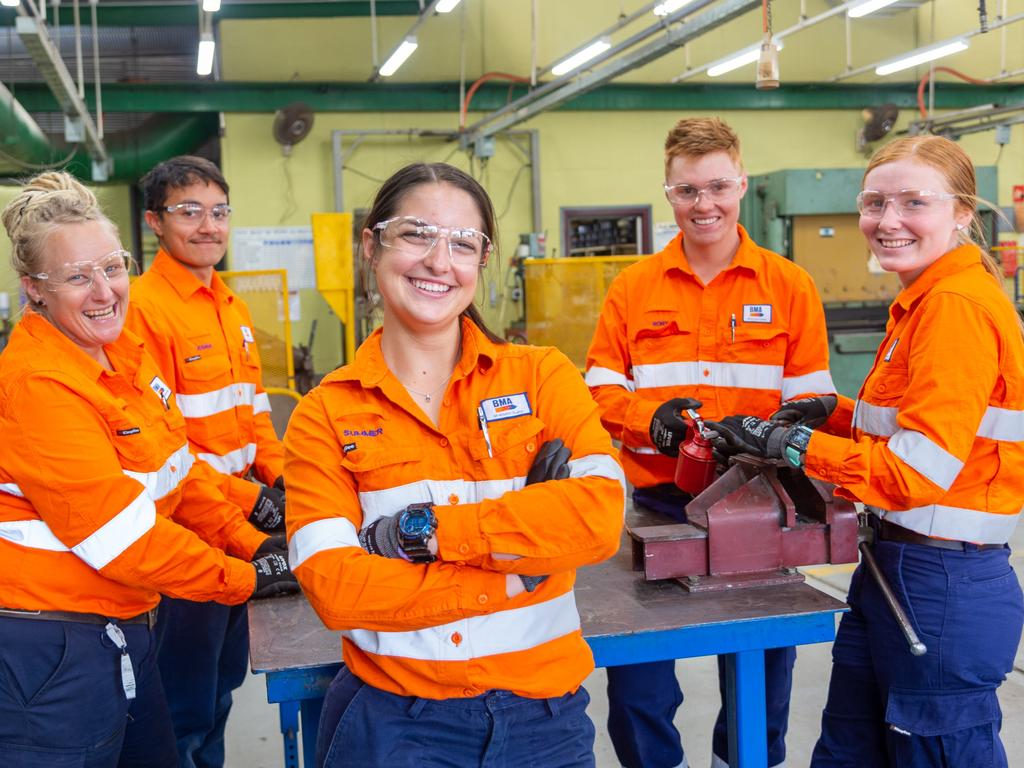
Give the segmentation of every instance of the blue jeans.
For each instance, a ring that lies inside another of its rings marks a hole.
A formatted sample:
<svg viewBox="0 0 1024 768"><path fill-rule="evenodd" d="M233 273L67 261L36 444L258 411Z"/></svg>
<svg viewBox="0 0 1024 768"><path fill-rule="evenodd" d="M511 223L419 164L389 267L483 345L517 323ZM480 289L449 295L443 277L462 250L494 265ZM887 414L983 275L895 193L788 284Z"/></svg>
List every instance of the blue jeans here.
<svg viewBox="0 0 1024 768"><path fill-rule="evenodd" d="M127 700L121 682L121 653L106 636L104 625L9 618L0 616L0 763L6 768L171 768L176 765L176 751L170 718L155 660L153 634L144 624L121 625L136 681L136 699Z"/></svg>
<svg viewBox="0 0 1024 768"><path fill-rule="evenodd" d="M473 768L594 768L594 726L585 712L590 698L581 686L576 693L550 699L527 699L505 691L492 691L474 698L433 700L395 695L367 685L343 666L326 694L317 743L317 765L326 768Z"/></svg>
<svg viewBox="0 0 1024 768"><path fill-rule="evenodd" d="M213 602L196 602L165 597L162 601L156 630L158 641L157 659L173 721L180 768L222 768L225 759L224 730L232 702L231 692L243 683L247 672L248 654L248 630L246 605L226 606Z"/></svg>
<svg viewBox="0 0 1024 768"><path fill-rule="evenodd" d="M999 735L1001 712L995 691L1012 668L1024 621L1024 600L1018 580L1008 561L1010 549L951 551L918 545L879 541L874 548L875 557L928 651L924 656L913 657L873 578L861 565L853 575L848 600L852 610L843 616L833 649L833 669L820 737L812 757L813 768L849 768L871 766L902 768L1004 768L1008 763Z"/></svg>
<svg viewBox="0 0 1024 768"><path fill-rule="evenodd" d="M684 762L684 754L680 735L673 723L674 715L684 698L676 678L674 660L607 668L609 709L608 727L609 735L619 761L627 768L674 768ZM765 653L765 675L768 761L770 766L779 765L785 758L785 738L787 730L793 668L796 656L795 647L769 649ZM651 488L636 488L633 494L635 503L681 522L686 522L684 508L690 497L670 484ZM723 762L728 760L728 740L724 658L718 657L721 705L713 731L712 750Z"/></svg>

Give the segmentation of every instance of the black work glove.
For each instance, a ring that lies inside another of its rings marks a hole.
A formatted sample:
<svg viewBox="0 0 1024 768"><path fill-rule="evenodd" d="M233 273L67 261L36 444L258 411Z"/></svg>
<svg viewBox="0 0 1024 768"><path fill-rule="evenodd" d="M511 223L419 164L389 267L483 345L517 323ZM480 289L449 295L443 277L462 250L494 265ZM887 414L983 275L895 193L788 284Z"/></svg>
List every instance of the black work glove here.
<svg viewBox="0 0 1024 768"><path fill-rule="evenodd" d="M284 493L286 489L285 486L285 480L283 475L278 476L272 486Z"/></svg>
<svg viewBox="0 0 1024 768"><path fill-rule="evenodd" d="M566 448L562 440L557 438L556 439L545 442L537 452L526 478L526 485L553 480L565 479L569 477L568 461L571 454L570 449Z"/></svg>
<svg viewBox="0 0 1024 768"><path fill-rule="evenodd" d="M287 556L288 544L284 533L271 534L259 547L255 552L254 557L267 554L278 553Z"/></svg>
<svg viewBox="0 0 1024 768"><path fill-rule="evenodd" d="M261 486L260 492L249 518L250 522L258 529L265 532L281 532L285 530L285 493L280 489L274 486Z"/></svg>
<svg viewBox="0 0 1024 768"><path fill-rule="evenodd" d="M824 396L803 398L782 403L780 408L769 417L769 421L788 426L804 425L812 429L819 427L825 422L836 408L838 400L834 394Z"/></svg>
<svg viewBox="0 0 1024 768"><path fill-rule="evenodd" d="M768 459L779 459L783 457L786 439L791 428L752 416L735 415L727 417L718 422L704 422L707 428L715 431L718 435L711 438L714 447L723 454L728 455L739 453L748 453Z"/></svg>
<svg viewBox="0 0 1024 768"><path fill-rule="evenodd" d="M691 409L695 410L702 407L702 402L692 398L673 398L660 405L653 415L649 429L651 440L660 453L673 458L678 456L681 443L686 439L690 425L690 421L682 416L685 411Z"/></svg>
<svg viewBox="0 0 1024 768"><path fill-rule="evenodd" d="M360 544L367 553L395 559L406 559L403 555L399 539L398 526L400 512L390 517L382 517L360 531L358 536Z"/></svg>
<svg viewBox="0 0 1024 768"><path fill-rule="evenodd" d="M286 557L278 552L261 555L251 562L256 570L256 586L250 599L259 599L300 592L299 585L289 567Z"/></svg>

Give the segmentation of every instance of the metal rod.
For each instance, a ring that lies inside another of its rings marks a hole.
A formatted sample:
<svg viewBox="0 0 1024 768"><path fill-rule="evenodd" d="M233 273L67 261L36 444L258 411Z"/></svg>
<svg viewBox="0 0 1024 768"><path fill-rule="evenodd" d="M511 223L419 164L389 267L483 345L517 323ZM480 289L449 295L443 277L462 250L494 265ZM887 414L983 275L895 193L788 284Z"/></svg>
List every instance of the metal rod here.
<svg viewBox="0 0 1024 768"><path fill-rule="evenodd" d="M97 11L98 0L90 0L91 12L92 46L94 65L94 85L96 104L97 132L100 139L104 138L104 130L101 77L98 34Z"/></svg>
<svg viewBox="0 0 1024 768"><path fill-rule="evenodd" d="M81 38L80 11L79 0L73 0L73 7L74 32L75 42L76 70L79 97L84 99L85 95L84 80L84 73Z"/></svg>
<svg viewBox="0 0 1024 768"><path fill-rule="evenodd" d="M885 576L882 572L874 558L868 542L861 541L859 547L863 560L872 576L876 582L892 614L908 643L911 654L915 656L922 656L927 652L927 648L917 635L906 614L892 590Z"/></svg>
<svg viewBox="0 0 1024 768"><path fill-rule="evenodd" d="M371 45L373 69L376 71L379 67L378 40L378 33L376 11L376 0L370 0Z"/></svg>

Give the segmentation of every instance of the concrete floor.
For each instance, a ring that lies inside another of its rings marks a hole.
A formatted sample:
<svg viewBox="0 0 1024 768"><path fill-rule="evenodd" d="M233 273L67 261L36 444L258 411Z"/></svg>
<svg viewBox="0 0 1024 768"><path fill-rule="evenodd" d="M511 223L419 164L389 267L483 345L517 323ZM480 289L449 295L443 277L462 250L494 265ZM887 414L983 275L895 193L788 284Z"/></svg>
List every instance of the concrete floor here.
<svg viewBox="0 0 1024 768"><path fill-rule="evenodd" d="M276 707L267 704L265 683L261 676L250 676L235 696L235 705L227 727L227 768L279 768L284 764ZM789 727L787 767L807 766L819 732L820 716L825 700L831 665L831 643L799 647L795 670ZM690 765L699 768L710 765L710 733L719 706L716 667L713 657L677 661L677 673L686 698L676 717ZM1002 736L1011 766L1024 765L1024 731L1018 725L1024 721L1024 650L1023 646L1018 652L1015 670L999 690L1005 725ZM618 765L604 727L607 711L604 670L598 668L584 684L592 697L590 714L597 727L595 750L598 768L614 768ZM844 598L854 565L805 568L808 583L840 599ZM1022 524L1011 539L1013 565L1024 584L1024 528Z"/></svg>

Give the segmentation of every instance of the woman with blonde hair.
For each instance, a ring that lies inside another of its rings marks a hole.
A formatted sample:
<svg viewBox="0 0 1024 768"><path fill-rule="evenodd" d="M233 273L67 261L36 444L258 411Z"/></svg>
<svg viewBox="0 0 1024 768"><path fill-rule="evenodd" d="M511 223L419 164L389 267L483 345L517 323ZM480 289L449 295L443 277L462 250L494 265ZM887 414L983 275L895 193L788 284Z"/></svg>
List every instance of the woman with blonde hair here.
<svg viewBox="0 0 1024 768"><path fill-rule="evenodd" d="M0 359L0 580L0 751L5 768L176 766L177 756L170 718L155 659L153 626L161 593L194 600L215 600L230 605L296 587L282 555L267 550L252 563L228 557L170 519L179 503L201 497L186 440L184 419L140 340L123 329L132 257L122 248L116 228L102 213L93 194L67 173L49 172L31 179L1 216L12 243L12 263L29 302Z"/></svg>
<svg viewBox="0 0 1024 768"><path fill-rule="evenodd" d="M898 139L877 152L868 165L858 203L861 230L883 269L899 275L903 288L891 306L886 335L856 402L845 399L820 430L733 415L716 425L725 448L783 459L838 487L836 494L864 503L874 535L873 553L926 649L910 649L876 583L860 565L853 577L848 600L852 610L843 616L834 645L832 679L812 764L816 768L879 766L1007 766L999 736L1001 713L995 691L1012 667L1024 620L1024 599L1005 544L1016 526L1024 497L1024 348L1019 317L1003 290L995 264L971 236L979 235L974 167L963 149L947 138L924 136Z"/></svg>

